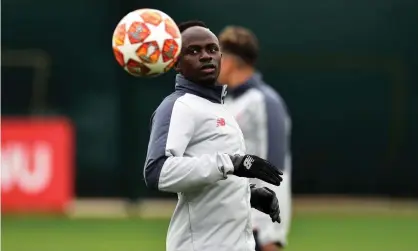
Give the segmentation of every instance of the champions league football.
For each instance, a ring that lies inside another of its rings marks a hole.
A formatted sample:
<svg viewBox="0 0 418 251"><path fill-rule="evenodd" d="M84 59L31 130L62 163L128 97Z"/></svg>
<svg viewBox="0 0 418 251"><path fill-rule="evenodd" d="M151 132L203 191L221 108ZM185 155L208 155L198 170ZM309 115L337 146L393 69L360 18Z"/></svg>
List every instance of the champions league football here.
<svg viewBox="0 0 418 251"><path fill-rule="evenodd" d="M121 19L114 31L112 41L113 52L117 62L122 68L130 74L136 77L154 77L163 74L171 69L180 53L181 49L181 35L178 26L171 17L162 11L154 9L139 9L129 13Z"/></svg>

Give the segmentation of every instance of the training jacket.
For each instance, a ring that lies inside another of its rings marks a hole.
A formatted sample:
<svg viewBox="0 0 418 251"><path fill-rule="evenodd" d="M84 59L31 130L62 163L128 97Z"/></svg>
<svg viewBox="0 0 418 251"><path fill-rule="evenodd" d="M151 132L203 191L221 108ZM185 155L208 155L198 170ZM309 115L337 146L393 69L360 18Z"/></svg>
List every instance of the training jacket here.
<svg viewBox="0 0 418 251"><path fill-rule="evenodd" d="M181 75L177 75L176 80L175 91L163 100L152 116L151 132L144 172L145 181L148 187L178 194L178 202L169 226L166 243L167 251L254 251L255 244L252 231L249 179L227 174L233 172L233 165L228 154L245 154L245 142L241 131L233 116L226 110L223 104L223 99L226 93L226 88L222 86L205 87L188 81Z"/></svg>
<svg viewBox="0 0 418 251"><path fill-rule="evenodd" d="M285 173L290 173L291 165L290 140L291 121L285 103L279 94L272 88L263 82L261 75L256 72L247 82L234 89L228 89L228 94L225 100L225 105L229 111L233 114L239 125L243 133L245 140L247 154L253 154L262 158L266 159ZM253 209L253 224L254 228L262 230L272 224L270 217L262 212ZM269 184L257 179L250 179L251 183L255 184L259 187L266 186L278 193L278 187Z"/></svg>

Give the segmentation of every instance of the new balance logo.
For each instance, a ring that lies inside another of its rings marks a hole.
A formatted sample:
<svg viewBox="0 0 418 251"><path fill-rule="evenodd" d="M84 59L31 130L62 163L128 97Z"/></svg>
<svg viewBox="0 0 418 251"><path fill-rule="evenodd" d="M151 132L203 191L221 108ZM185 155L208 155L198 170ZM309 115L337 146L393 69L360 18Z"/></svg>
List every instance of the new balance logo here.
<svg viewBox="0 0 418 251"><path fill-rule="evenodd" d="M221 126L225 126L225 120L223 118L219 118L218 120L217 118L217 126L216 124L217 127Z"/></svg>
<svg viewBox="0 0 418 251"><path fill-rule="evenodd" d="M245 168L250 169L254 161L254 160L251 156L247 156L244 161L243 164Z"/></svg>

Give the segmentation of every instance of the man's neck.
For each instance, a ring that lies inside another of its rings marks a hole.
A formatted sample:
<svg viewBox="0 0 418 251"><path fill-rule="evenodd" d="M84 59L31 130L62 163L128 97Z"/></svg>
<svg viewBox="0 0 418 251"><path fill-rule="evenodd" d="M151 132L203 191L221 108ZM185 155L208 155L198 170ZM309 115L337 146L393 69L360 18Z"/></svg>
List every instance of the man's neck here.
<svg viewBox="0 0 418 251"><path fill-rule="evenodd" d="M252 68L245 68L247 69L240 70L230 75L228 86L228 87L232 88L236 88L240 86L241 85L246 83L248 79L252 78L251 77L254 73L254 69Z"/></svg>
<svg viewBox="0 0 418 251"><path fill-rule="evenodd" d="M184 75L182 75L184 79L185 79L192 83L205 87L212 87L216 86L216 80L207 80L203 81L199 80L192 80L194 79L184 77Z"/></svg>

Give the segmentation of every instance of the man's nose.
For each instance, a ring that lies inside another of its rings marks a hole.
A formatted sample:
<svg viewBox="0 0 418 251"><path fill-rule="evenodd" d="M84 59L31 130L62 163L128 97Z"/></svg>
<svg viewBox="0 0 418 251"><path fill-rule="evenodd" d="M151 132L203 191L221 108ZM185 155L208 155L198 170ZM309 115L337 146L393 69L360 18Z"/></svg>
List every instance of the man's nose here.
<svg viewBox="0 0 418 251"><path fill-rule="evenodd" d="M201 55L200 57L200 61L203 62L211 61L212 60L212 56L208 53L206 52L208 51L203 50Z"/></svg>

